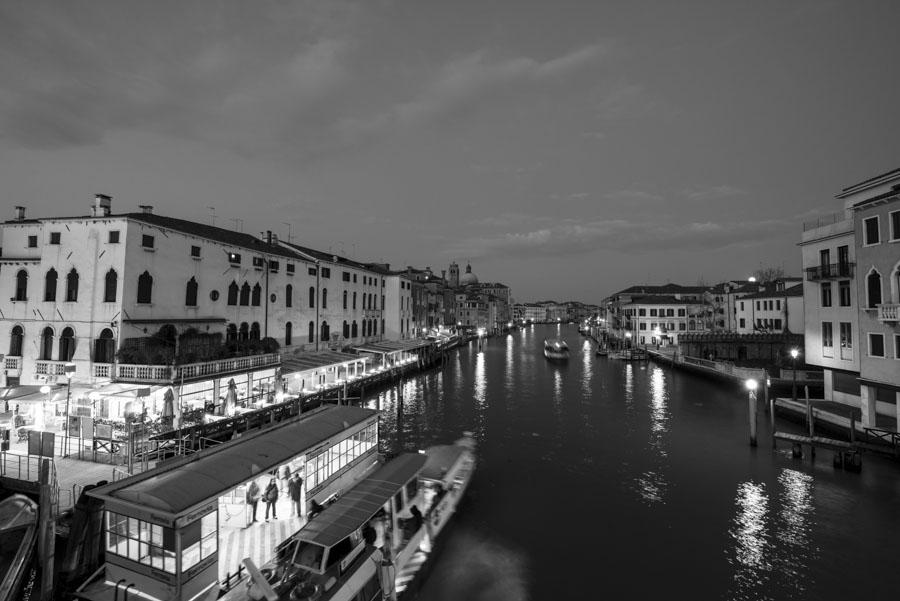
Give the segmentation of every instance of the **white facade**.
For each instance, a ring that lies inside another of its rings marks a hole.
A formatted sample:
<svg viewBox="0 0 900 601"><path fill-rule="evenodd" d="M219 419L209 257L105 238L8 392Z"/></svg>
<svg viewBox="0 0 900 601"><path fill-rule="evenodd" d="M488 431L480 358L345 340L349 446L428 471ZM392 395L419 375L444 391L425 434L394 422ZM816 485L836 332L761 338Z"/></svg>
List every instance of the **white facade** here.
<svg viewBox="0 0 900 601"><path fill-rule="evenodd" d="M413 308L412 281L405 275L397 274L383 275L384 283L383 293L385 306L384 313L384 335L387 340L405 340L416 336Z"/></svg>
<svg viewBox="0 0 900 601"><path fill-rule="evenodd" d="M781 291L762 292L736 299L736 312L737 332L742 334L758 332L773 333L783 333L787 332L798 333L803 332L805 327L804 308L802 289L796 287Z"/></svg>

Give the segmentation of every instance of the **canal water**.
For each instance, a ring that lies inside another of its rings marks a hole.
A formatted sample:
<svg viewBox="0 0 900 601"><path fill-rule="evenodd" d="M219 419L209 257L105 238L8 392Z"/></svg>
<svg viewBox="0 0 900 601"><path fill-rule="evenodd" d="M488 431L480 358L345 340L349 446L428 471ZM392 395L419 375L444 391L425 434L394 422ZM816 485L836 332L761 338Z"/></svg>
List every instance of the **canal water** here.
<svg viewBox="0 0 900 601"><path fill-rule="evenodd" d="M794 458L784 442L773 452L766 416L760 407L760 447L749 447L747 396L741 389L653 363L634 364L595 356L592 344L571 325L531 327L487 340L482 351L475 341L451 353L448 365L403 383L401 405L397 388L379 394L383 451L408 451L454 440L464 429L476 433L479 466L466 500L419 598L432 601L599 599L823 599L896 598L900 584L900 465L865 456L860 475L833 468L831 451L819 451L815 461ZM572 356L566 364L549 363L542 355L543 339L558 335L568 342ZM778 421L778 428L798 428Z"/></svg>

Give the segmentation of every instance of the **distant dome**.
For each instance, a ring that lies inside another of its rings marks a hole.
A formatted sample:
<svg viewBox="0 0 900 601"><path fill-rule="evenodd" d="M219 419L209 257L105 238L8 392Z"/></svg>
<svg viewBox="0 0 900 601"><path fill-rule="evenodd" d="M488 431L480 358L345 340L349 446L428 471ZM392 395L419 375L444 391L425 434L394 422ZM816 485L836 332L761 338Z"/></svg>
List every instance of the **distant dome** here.
<svg viewBox="0 0 900 601"><path fill-rule="evenodd" d="M467 263L466 272L460 279L460 285L465 286L475 284L477 284L479 281L477 277L471 270L471 265Z"/></svg>

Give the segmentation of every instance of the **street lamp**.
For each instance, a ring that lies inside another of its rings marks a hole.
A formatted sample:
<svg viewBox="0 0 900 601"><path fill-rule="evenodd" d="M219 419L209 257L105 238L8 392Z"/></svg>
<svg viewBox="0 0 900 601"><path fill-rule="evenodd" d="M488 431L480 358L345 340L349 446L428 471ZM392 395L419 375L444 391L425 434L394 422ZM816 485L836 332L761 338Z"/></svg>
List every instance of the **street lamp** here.
<svg viewBox="0 0 900 601"><path fill-rule="evenodd" d="M796 362L799 352L797 348L792 348L790 351L790 355L792 359L792 401L796 402Z"/></svg>
<svg viewBox="0 0 900 601"><path fill-rule="evenodd" d="M631 339L632 335L630 331L625 333L626 341L626 348L630 348L631 346Z"/></svg>
<svg viewBox="0 0 900 601"><path fill-rule="evenodd" d="M756 417L757 413L756 404L756 393L758 382L754 379L747 379L745 382L745 386L749 393L749 413L750 435L750 442L751 446L757 446L757 426Z"/></svg>
<svg viewBox="0 0 900 601"><path fill-rule="evenodd" d="M45 427L45 404L46 400L49 400L49 395L52 389L49 385L43 385L40 389L41 394L47 395L47 399L41 401L38 413L35 417L34 421L35 425L35 429L43 430Z"/></svg>

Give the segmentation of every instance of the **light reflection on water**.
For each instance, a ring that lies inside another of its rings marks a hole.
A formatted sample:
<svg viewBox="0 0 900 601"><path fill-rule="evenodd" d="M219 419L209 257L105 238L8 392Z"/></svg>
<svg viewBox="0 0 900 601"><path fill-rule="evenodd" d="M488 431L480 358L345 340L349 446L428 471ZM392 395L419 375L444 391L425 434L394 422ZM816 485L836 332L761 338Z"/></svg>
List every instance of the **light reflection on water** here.
<svg viewBox="0 0 900 601"><path fill-rule="evenodd" d="M643 501L650 503L663 503L669 486L666 476L667 454L664 444L668 418L666 385L664 371L658 367L653 367L650 379L650 432L648 444L650 449L655 453L655 468L646 471L635 479L636 488Z"/></svg>
<svg viewBox="0 0 900 601"><path fill-rule="evenodd" d="M735 502L736 510L732 526L729 533L733 543L733 557L729 557L729 561L735 567L729 599L770 599L766 592L766 586L769 579L771 567L767 560L768 536L768 510L769 500L763 484L746 481L738 486Z"/></svg>

